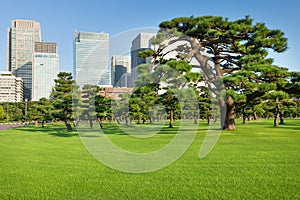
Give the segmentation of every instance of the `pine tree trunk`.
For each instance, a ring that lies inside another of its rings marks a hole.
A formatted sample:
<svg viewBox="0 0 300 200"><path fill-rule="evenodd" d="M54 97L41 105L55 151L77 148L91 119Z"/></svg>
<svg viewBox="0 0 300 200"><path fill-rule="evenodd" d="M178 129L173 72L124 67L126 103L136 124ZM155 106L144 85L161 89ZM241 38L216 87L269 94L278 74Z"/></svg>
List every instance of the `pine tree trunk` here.
<svg viewBox="0 0 300 200"><path fill-rule="evenodd" d="M89 119L90 128L92 129L93 127L93 123L92 119Z"/></svg>
<svg viewBox="0 0 300 200"><path fill-rule="evenodd" d="M173 128L173 110L171 110L170 113L170 117L169 128Z"/></svg>
<svg viewBox="0 0 300 200"><path fill-rule="evenodd" d="M209 115L207 118L207 124L210 125L210 123L211 117Z"/></svg>
<svg viewBox="0 0 300 200"><path fill-rule="evenodd" d="M243 107L243 124L247 123L246 122L246 113Z"/></svg>
<svg viewBox="0 0 300 200"><path fill-rule="evenodd" d="M225 99L221 97L222 98L219 98L220 111L220 115L221 129L224 129L225 125L226 116L226 112L227 108L226 107L226 103Z"/></svg>
<svg viewBox="0 0 300 200"><path fill-rule="evenodd" d="M103 128L103 124L101 118L98 116L97 115L97 120L101 129Z"/></svg>
<svg viewBox="0 0 300 200"><path fill-rule="evenodd" d="M226 105L227 105L226 115L225 122L223 127L224 131L225 129L230 130L234 130L236 129L235 124L235 108L234 101L232 97L228 96L227 99Z"/></svg>
<svg viewBox="0 0 300 200"><path fill-rule="evenodd" d="M278 124L283 125L284 123L284 115L282 111L279 112L280 123Z"/></svg>
<svg viewBox="0 0 300 200"><path fill-rule="evenodd" d="M194 124L198 124L197 119L196 112L194 112Z"/></svg>
<svg viewBox="0 0 300 200"><path fill-rule="evenodd" d="M278 112L274 117L274 127L277 127L278 126L278 122L279 114Z"/></svg>
<svg viewBox="0 0 300 200"><path fill-rule="evenodd" d="M77 127L77 123L78 124L77 120L73 120L72 122L74 127Z"/></svg>
<svg viewBox="0 0 300 200"><path fill-rule="evenodd" d="M65 122L66 127L68 131L72 131L72 126L71 128L70 120L68 119L66 119Z"/></svg>
<svg viewBox="0 0 300 200"><path fill-rule="evenodd" d="M258 117L256 112L254 112L253 115L254 120L258 120Z"/></svg>
<svg viewBox="0 0 300 200"><path fill-rule="evenodd" d="M153 117L150 116L149 118L150 122L150 124L153 124Z"/></svg>

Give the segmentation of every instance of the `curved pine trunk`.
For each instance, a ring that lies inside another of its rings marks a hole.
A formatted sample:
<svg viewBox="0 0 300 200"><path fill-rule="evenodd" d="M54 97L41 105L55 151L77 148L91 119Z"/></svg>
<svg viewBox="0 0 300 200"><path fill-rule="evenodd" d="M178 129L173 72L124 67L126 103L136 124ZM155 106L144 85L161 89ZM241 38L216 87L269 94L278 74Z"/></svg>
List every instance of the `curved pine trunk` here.
<svg viewBox="0 0 300 200"><path fill-rule="evenodd" d="M207 124L210 125L211 117L212 116L208 116L207 119Z"/></svg>
<svg viewBox="0 0 300 200"><path fill-rule="evenodd" d="M72 126L71 128L70 120L68 119L65 120L65 124L66 126L68 131L72 131Z"/></svg>
<svg viewBox="0 0 300 200"><path fill-rule="evenodd" d="M170 117L169 128L173 128L173 110L171 110L170 113Z"/></svg>
<svg viewBox="0 0 300 200"><path fill-rule="evenodd" d="M97 120L101 129L103 128L103 124L101 118L98 116L97 115Z"/></svg>
<svg viewBox="0 0 300 200"><path fill-rule="evenodd" d="M254 120L258 120L258 116L256 112L253 113L253 118Z"/></svg>
<svg viewBox="0 0 300 200"><path fill-rule="evenodd" d="M77 127L78 124L78 120L73 120L72 122L74 127Z"/></svg>
<svg viewBox="0 0 300 200"><path fill-rule="evenodd" d="M194 124L198 124L196 112L194 112Z"/></svg>
<svg viewBox="0 0 300 200"><path fill-rule="evenodd" d="M225 122L223 127L224 131L225 129L228 130L234 130L236 129L235 124L235 108L234 101L232 97L228 96L227 99L226 106L227 104L226 111L226 115Z"/></svg>
<svg viewBox="0 0 300 200"><path fill-rule="evenodd" d="M247 123L246 122L246 113L243 107L243 124Z"/></svg>
<svg viewBox="0 0 300 200"><path fill-rule="evenodd" d="M280 123L278 124L283 125L284 123L284 115L282 111L280 112L279 113Z"/></svg>
<svg viewBox="0 0 300 200"><path fill-rule="evenodd" d="M225 125L226 116L226 112L227 108L226 107L226 103L225 99L221 97L222 98L219 98L220 111L220 115L221 129L224 129Z"/></svg>
<svg viewBox="0 0 300 200"><path fill-rule="evenodd" d="M279 114L278 112L274 117L274 127L277 127L278 126L278 122Z"/></svg>
<svg viewBox="0 0 300 200"><path fill-rule="evenodd" d="M151 115L149 118L150 122L148 123L153 124L154 124L154 119Z"/></svg>
<svg viewBox="0 0 300 200"><path fill-rule="evenodd" d="M92 129L93 127L93 123L92 119L89 119L90 128Z"/></svg>

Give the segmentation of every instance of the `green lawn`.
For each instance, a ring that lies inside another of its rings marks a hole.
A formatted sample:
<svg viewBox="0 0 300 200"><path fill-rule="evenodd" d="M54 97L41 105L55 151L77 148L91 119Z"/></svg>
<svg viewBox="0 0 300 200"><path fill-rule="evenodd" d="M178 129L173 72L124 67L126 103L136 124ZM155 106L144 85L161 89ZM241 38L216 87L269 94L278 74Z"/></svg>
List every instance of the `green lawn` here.
<svg viewBox="0 0 300 200"><path fill-rule="evenodd" d="M199 159L198 154L205 135L206 125L201 125L193 143L185 154L171 165L161 170L149 173L133 174L116 171L104 165L91 156L82 144L76 132L68 133L62 125L47 125L44 129L32 127L23 127L15 129L0 131L0 199L150 199L300 199L300 119L286 120L286 125L276 128L272 127L272 120L261 120L243 125L238 120L237 125L238 130L233 132L224 131L217 144L209 155L203 159ZM135 138L123 134L114 126L105 124L110 139L115 143L130 151L143 152L152 151L160 148L166 144L174 137L174 132L164 128L161 133L147 139Z"/></svg>

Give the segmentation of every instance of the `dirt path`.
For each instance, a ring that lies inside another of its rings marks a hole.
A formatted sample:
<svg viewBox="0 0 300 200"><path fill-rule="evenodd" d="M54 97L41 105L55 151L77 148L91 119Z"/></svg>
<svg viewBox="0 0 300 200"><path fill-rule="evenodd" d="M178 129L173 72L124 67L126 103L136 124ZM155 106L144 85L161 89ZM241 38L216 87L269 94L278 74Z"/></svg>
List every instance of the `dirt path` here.
<svg viewBox="0 0 300 200"><path fill-rule="evenodd" d="M0 130L4 130L12 128L17 128L18 127L25 126L25 123L12 124L6 123L8 124L4 123L1 123L0 126Z"/></svg>

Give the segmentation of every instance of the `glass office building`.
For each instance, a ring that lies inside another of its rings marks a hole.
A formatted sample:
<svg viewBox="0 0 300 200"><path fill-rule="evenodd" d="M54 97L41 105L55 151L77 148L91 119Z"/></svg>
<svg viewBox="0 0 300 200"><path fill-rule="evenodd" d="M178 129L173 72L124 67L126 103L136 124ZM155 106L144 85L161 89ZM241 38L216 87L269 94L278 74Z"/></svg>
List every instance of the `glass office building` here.
<svg viewBox="0 0 300 200"><path fill-rule="evenodd" d="M12 27L8 29L7 36L7 70L12 72L16 77L20 77L24 82L24 98L28 100L32 100L32 68L33 62L34 46L35 42L41 42L40 23L30 20L13 20L12 23Z"/></svg>
<svg viewBox="0 0 300 200"><path fill-rule="evenodd" d="M111 86L111 76L109 58L109 33L102 33L80 32L75 32L74 37L74 78L77 84L82 87L87 84L105 86Z"/></svg>
<svg viewBox="0 0 300 200"><path fill-rule="evenodd" d="M132 41L131 52L131 87L135 87L135 81L138 80L138 75L137 68L140 64L144 64L147 63L147 60L138 56L139 52L144 51L142 50L150 49L151 47L150 41L155 35L155 33L148 33L142 32L138 34L138 36Z"/></svg>
<svg viewBox="0 0 300 200"><path fill-rule="evenodd" d="M59 71L59 57L57 53L57 47L56 43L40 42L36 42L35 45L34 59L33 72L32 100L36 100L36 101L44 97L48 99L52 91L52 89L55 85L54 79L56 79Z"/></svg>
<svg viewBox="0 0 300 200"><path fill-rule="evenodd" d="M130 87L131 68L131 57L129 56L118 56L114 55L111 59L111 66L112 78L111 78L113 86L116 87Z"/></svg>

